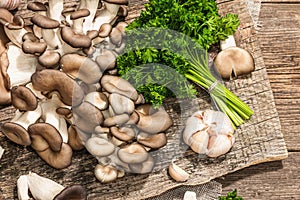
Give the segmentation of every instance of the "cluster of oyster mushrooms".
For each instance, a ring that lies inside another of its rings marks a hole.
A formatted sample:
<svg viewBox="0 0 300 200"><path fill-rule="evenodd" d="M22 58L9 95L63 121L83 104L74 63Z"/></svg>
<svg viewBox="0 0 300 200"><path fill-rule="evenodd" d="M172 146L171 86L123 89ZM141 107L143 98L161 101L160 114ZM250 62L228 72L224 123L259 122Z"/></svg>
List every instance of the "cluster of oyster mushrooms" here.
<svg viewBox="0 0 300 200"><path fill-rule="evenodd" d="M155 163L148 151L163 147L167 141L165 132L172 124L171 118L163 108L154 109L149 105L144 103L144 99L129 82L115 75L115 64L116 58L125 49L125 28L127 24L123 20L127 13L128 0L81 0L78 7L65 9L62 0L49 0L47 5L37 2L29 3L27 8L35 13L30 20L32 24L26 24L21 16L13 16L8 10L2 9L0 20L9 41L4 48L2 44L0 83L0 105L7 105L12 104L17 110L13 119L3 124L1 130L10 140L20 145L32 147L43 160L51 166L58 169L66 168L70 165L73 151L85 148L98 159L99 163L95 169L95 175L102 182L108 182L124 175L124 172L141 173L147 173L151 171Z"/></svg>

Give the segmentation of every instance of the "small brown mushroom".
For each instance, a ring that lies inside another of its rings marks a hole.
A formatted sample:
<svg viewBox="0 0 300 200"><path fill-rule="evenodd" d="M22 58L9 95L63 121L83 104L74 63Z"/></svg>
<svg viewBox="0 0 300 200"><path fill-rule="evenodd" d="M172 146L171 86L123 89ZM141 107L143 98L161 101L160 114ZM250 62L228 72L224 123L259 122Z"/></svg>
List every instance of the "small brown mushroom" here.
<svg viewBox="0 0 300 200"><path fill-rule="evenodd" d="M62 169L67 167L71 164L72 152L72 148L67 144L62 142L62 138L60 134L57 130L56 128L49 124L45 123L35 123L37 124L33 124L28 127L28 131L32 139L32 143L31 146L36 150L38 155L47 163L51 166L57 169Z"/></svg>
<svg viewBox="0 0 300 200"><path fill-rule="evenodd" d="M47 11L47 8L43 3L39 2L28 2L27 6L27 10L28 9L32 11Z"/></svg>
<svg viewBox="0 0 300 200"><path fill-rule="evenodd" d="M96 165L94 173L96 177L100 182L105 183L111 182L117 179L118 175L118 172L116 168L110 165L105 165L99 164L97 165Z"/></svg>
<svg viewBox="0 0 300 200"><path fill-rule="evenodd" d="M84 93L80 86L70 77L63 72L62 72L58 70L46 69L44 70L38 71L32 75L31 79L33 86L33 88L39 91L48 91L46 92L58 91L62 99L62 102L70 106L75 106L79 105L82 101L84 97Z"/></svg>
<svg viewBox="0 0 300 200"><path fill-rule="evenodd" d="M76 34L72 29L72 28L65 26L67 27L63 27L61 31L61 36L64 41L72 47L75 48L88 48L92 45L91 40L88 36L84 35Z"/></svg>
<svg viewBox="0 0 300 200"><path fill-rule="evenodd" d="M75 127L73 126L75 125L71 125L70 127L69 125L68 132L68 143L72 149L78 151L84 149L85 147L82 140L81 139Z"/></svg>
<svg viewBox="0 0 300 200"><path fill-rule="evenodd" d="M22 45L22 49L24 53L33 54L38 54L38 55L43 53L46 49L47 48L47 44L46 43L41 41L32 33L29 32L25 34L22 39L23 41Z"/></svg>
<svg viewBox="0 0 300 200"><path fill-rule="evenodd" d="M74 78L77 78L83 81L88 84L98 83L102 75L102 73L97 63L90 58L74 53L70 53L72 54L66 54L61 58L60 63L61 69L66 73L70 75Z"/></svg>
<svg viewBox="0 0 300 200"><path fill-rule="evenodd" d="M85 17L90 15L90 11L87 9L80 9L75 11L70 15L70 19L73 20L80 18Z"/></svg>
<svg viewBox="0 0 300 200"><path fill-rule="evenodd" d="M87 193L85 189L80 185L73 185L65 188L58 194L52 199L54 200L87 200Z"/></svg>
<svg viewBox="0 0 300 200"><path fill-rule="evenodd" d="M129 121L130 118L128 114L124 113L124 114L117 115L110 117L106 118L103 123L103 125L108 127L115 126L120 126L124 124Z"/></svg>
<svg viewBox="0 0 300 200"><path fill-rule="evenodd" d="M92 92L88 93L85 97L84 100L85 101L90 103L96 107L100 110L102 111L103 110L107 109L109 104L106 95L100 92Z"/></svg>
<svg viewBox="0 0 300 200"><path fill-rule="evenodd" d="M105 49L104 48L101 52L101 54L96 57L96 61L98 64L101 70L102 71L109 70L114 68L116 63L116 55L113 51Z"/></svg>
<svg viewBox="0 0 300 200"><path fill-rule="evenodd" d="M105 75L104 75L101 80L101 84L104 89L110 93L117 93L125 96L133 100L134 101L136 101L138 97L138 94L136 90L128 81L117 76Z"/></svg>
<svg viewBox="0 0 300 200"><path fill-rule="evenodd" d="M40 56L39 56L38 60L39 64L40 64L44 67L48 69L54 69L58 67L60 59L60 54L58 52L51 50L47 50Z"/></svg>
<svg viewBox="0 0 300 200"><path fill-rule="evenodd" d="M115 28L113 28L109 36L110 41L117 46L120 46L122 42L122 37L123 39L122 33L119 29Z"/></svg>
<svg viewBox="0 0 300 200"><path fill-rule="evenodd" d="M32 111L36 109L38 104L37 98L36 97L32 91L28 88L24 86L16 86L11 89L11 91L12 105L21 111Z"/></svg>
<svg viewBox="0 0 300 200"><path fill-rule="evenodd" d="M109 23L103 23L100 27L99 32L99 36L103 38L108 37L112 30L112 25Z"/></svg>
<svg viewBox="0 0 300 200"><path fill-rule="evenodd" d="M108 3L115 4L128 5L129 1L127 0L103 0Z"/></svg>
<svg viewBox="0 0 300 200"><path fill-rule="evenodd" d="M153 170L155 163L155 162L153 158L150 154L148 158L146 161L145 161L141 163L131 164L130 163L129 167L132 173L143 174L149 173Z"/></svg>
<svg viewBox="0 0 300 200"><path fill-rule="evenodd" d="M121 128L115 127L111 127L110 130L111 134L117 138L123 141L128 141L132 140L135 136L135 132L132 128L128 127L119 127Z"/></svg>
<svg viewBox="0 0 300 200"><path fill-rule="evenodd" d="M171 118L167 112L161 107L157 109L154 109L151 105L147 104L146 104L139 106L136 110L139 116L139 120L137 124L137 127L142 130L148 133L153 134L166 131L172 124L173 123Z"/></svg>
<svg viewBox="0 0 300 200"><path fill-rule="evenodd" d="M252 73L255 69L254 60L251 54L247 50L237 47L229 47L220 52L217 56L214 61L215 68L222 78L228 79L232 77L232 75L237 76Z"/></svg>
<svg viewBox="0 0 300 200"><path fill-rule="evenodd" d="M127 17L128 13L128 9L124 6L120 6L120 7L117 14L119 17Z"/></svg>
<svg viewBox="0 0 300 200"><path fill-rule="evenodd" d="M44 29L54 29L59 27L60 25L59 21L52 19L46 16L41 15L36 13L31 19L31 22L36 25Z"/></svg>
<svg viewBox="0 0 300 200"><path fill-rule="evenodd" d="M97 157L103 157L108 156L114 153L115 149L115 147L112 143L107 140L103 138L97 137L91 137L90 140L89 138L85 144L85 146L88 151L88 152Z"/></svg>
<svg viewBox="0 0 300 200"><path fill-rule="evenodd" d="M122 95L116 93L112 93L109 97L109 101L110 105L116 115L126 113L130 115L134 111L135 107L135 106L132 100Z"/></svg>
<svg viewBox="0 0 300 200"><path fill-rule="evenodd" d="M162 147L166 145L167 143L167 138L165 133L160 133L153 135L154 134L149 134L142 132L137 136L137 142L147 147L154 148L152 149L157 149Z"/></svg>
<svg viewBox="0 0 300 200"><path fill-rule="evenodd" d="M147 160L149 156L148 152L146 151L144 147L139 144L135 143L133 143L120 148L117 154L121 161L122 161L129 164L141 163Z"/></svg>

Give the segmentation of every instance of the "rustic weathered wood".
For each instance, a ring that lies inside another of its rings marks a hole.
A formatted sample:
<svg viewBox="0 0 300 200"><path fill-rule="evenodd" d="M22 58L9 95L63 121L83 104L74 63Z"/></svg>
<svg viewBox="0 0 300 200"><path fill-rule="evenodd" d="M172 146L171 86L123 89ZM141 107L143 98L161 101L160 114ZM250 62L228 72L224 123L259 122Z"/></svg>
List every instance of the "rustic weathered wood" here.
<svg viewBox="0 0 300 200"><path fill-rule="evenodd" d="M275 200L290 199L300 199L300 193L299 189L300 183L300 172L299 168L300 164L300 152L290 152L288 159L282 161L278 161L267 163L265 163L238 171L238 172L227 175L221 179L217 179L218 182L222 183L223 187L223 195L225 195L227 191L231 191L236 188L238 189L238 194L244 197L245 200L263 200L270 199Z"/></svg>
<svg viewBox="0 0 300 200"><path fill-rule="evenodd" d="M185 151L187 148L176 142L180 139L180 131L183 127L183 123L188 116L194 111L200 108L210 108L208 95L203 94L200 98L190 101L198 106L190 109L189 104L185 105L184 103L170 101L166 103L166 107L175 121L174 125L168 133L170 144L163 155L168 159L174 154L179 157L177 163L191 173L191 179L184 184L194 185L206 182L214 178L243 168L257 163L286 158L287 153L281 132L278 115L276 110L272 93L253 27L244 2L242 1L225 1L221 4L221 0L219 5L221 12L234 12L240 15L241 25L236 35L235 35L239 45L247 49L254 55L256 63L257 69L251 76L244 77L226 84L229 88L237 94L254 109L255 115L245 124L240 127L236 132L237 140L235 145L230 153L217 159L209 159L194 154L189 151ZM10 150L4 154L0 180L0 186L6 199L12 199L16 194L16 189L15 185L16 179L19 175L33 171L66 185L77 183L85 184L88 190L90 199L99 199L99 196L104 199L138 199L156 195L168 189L181 185L172 181L165 170L160 171L147 175L129 175L113 183L104 185L97 182L93 174L93 169L96 163L95 159L85 151L74 153L73 163L69 168L62 170L55 170L47 165L33 152L31 148L22 148L9 142L6 138L0 137L1 144ZM12 116L12 109L6 108L0 114L0 121L4 122ZM184 148L184 158L180 158L183 154L178 154L178 147ZM165 160L161 166L166 166L170 160ZM178 111L184 111L182 116ZM178 105L183 106L178 108Z"/></svg>
<svg viewBox="0 0 300 200"><path fill-rule="evenodd" d="M297 4L291 4L281 3L273 4L267 3L263 4L260 16L260 23L262 26L258 34L263 57L267 68L268 75L274 95L276 105L279 115L285 140L287 144L288 149L293 150L300 150L300 138L295 135L299 135L300 125L300 46L300 37L300 4L299 0Z"/></svg>

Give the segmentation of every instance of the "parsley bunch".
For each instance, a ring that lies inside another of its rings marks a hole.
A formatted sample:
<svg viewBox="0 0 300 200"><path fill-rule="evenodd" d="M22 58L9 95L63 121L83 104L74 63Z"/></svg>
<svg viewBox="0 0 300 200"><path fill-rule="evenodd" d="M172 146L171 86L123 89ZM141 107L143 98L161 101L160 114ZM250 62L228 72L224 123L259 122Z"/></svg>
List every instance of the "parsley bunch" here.
<svg viewBox="0 0 300 200"><path fill-rule="evenodd" d="M178 98L193 97L196 93L195 87L185 81L185 77L208 91L216 79L211 73L208 66L208 58L207 51L211 45L221 40L234 33L239 24L239 21L236 15L229 14L224 17L219 16L216 4L214 0L189 0L185 1L173 0L151 0L145 7L147 9L140 14L142 15L129 25L126 30L127 37L125 54L119 56L117 60L117 65L118 73L136 87L138 91L144 95L146 102L152 103L155 107L162 104L164 98L169 97L176 97ZM242 101L225 87L219 83L209 92L213 100L221 111L227 114L235 126L239 126L253 114L253 111Z"/></svg>
<svg viewBox="0 0 300 200"><path fill-rule="evenodd" d="M237 196L237 191L236 188L233 192L229 192L228 191L227 196L221 196L220 195L219 200L243 200L243 198L239 196Z"/></svg>

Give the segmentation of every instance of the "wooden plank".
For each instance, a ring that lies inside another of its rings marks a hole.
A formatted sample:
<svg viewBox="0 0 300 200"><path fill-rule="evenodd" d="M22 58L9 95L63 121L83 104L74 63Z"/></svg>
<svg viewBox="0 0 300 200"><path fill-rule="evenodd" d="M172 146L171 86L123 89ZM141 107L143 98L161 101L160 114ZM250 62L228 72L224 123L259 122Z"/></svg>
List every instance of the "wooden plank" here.
<svg viewBox="0 0 300 200"><path fill-rule="evenodd" d="M262 26L258 33L258 37L260 41L260 45L264 61L267 69L268 75L274 95L276 105L279 115L285 140L287 144L288 149L293 150L300 150L300 138L294 136L299 134L300 126L300 46L300 4L290 4L282 3L272 4L266 3L262 5L260 16L260 22Z"/></svg>
<svg viewBox="0 0 300 200"><path fill-rule="evenodd" d="M288 159L281 161L277 161L269 163L265 163L250 167L242 170L236 173L229 174L224 177L216 180L223 185L223 196L229 191L231 191L236 188L238 189L238 193L246 199L264 200L269 199L279 200L282 199L300 199L300 193L299 189L300 183L300 172L299 168L300 164L300 152L291 152Z"/></svg>

